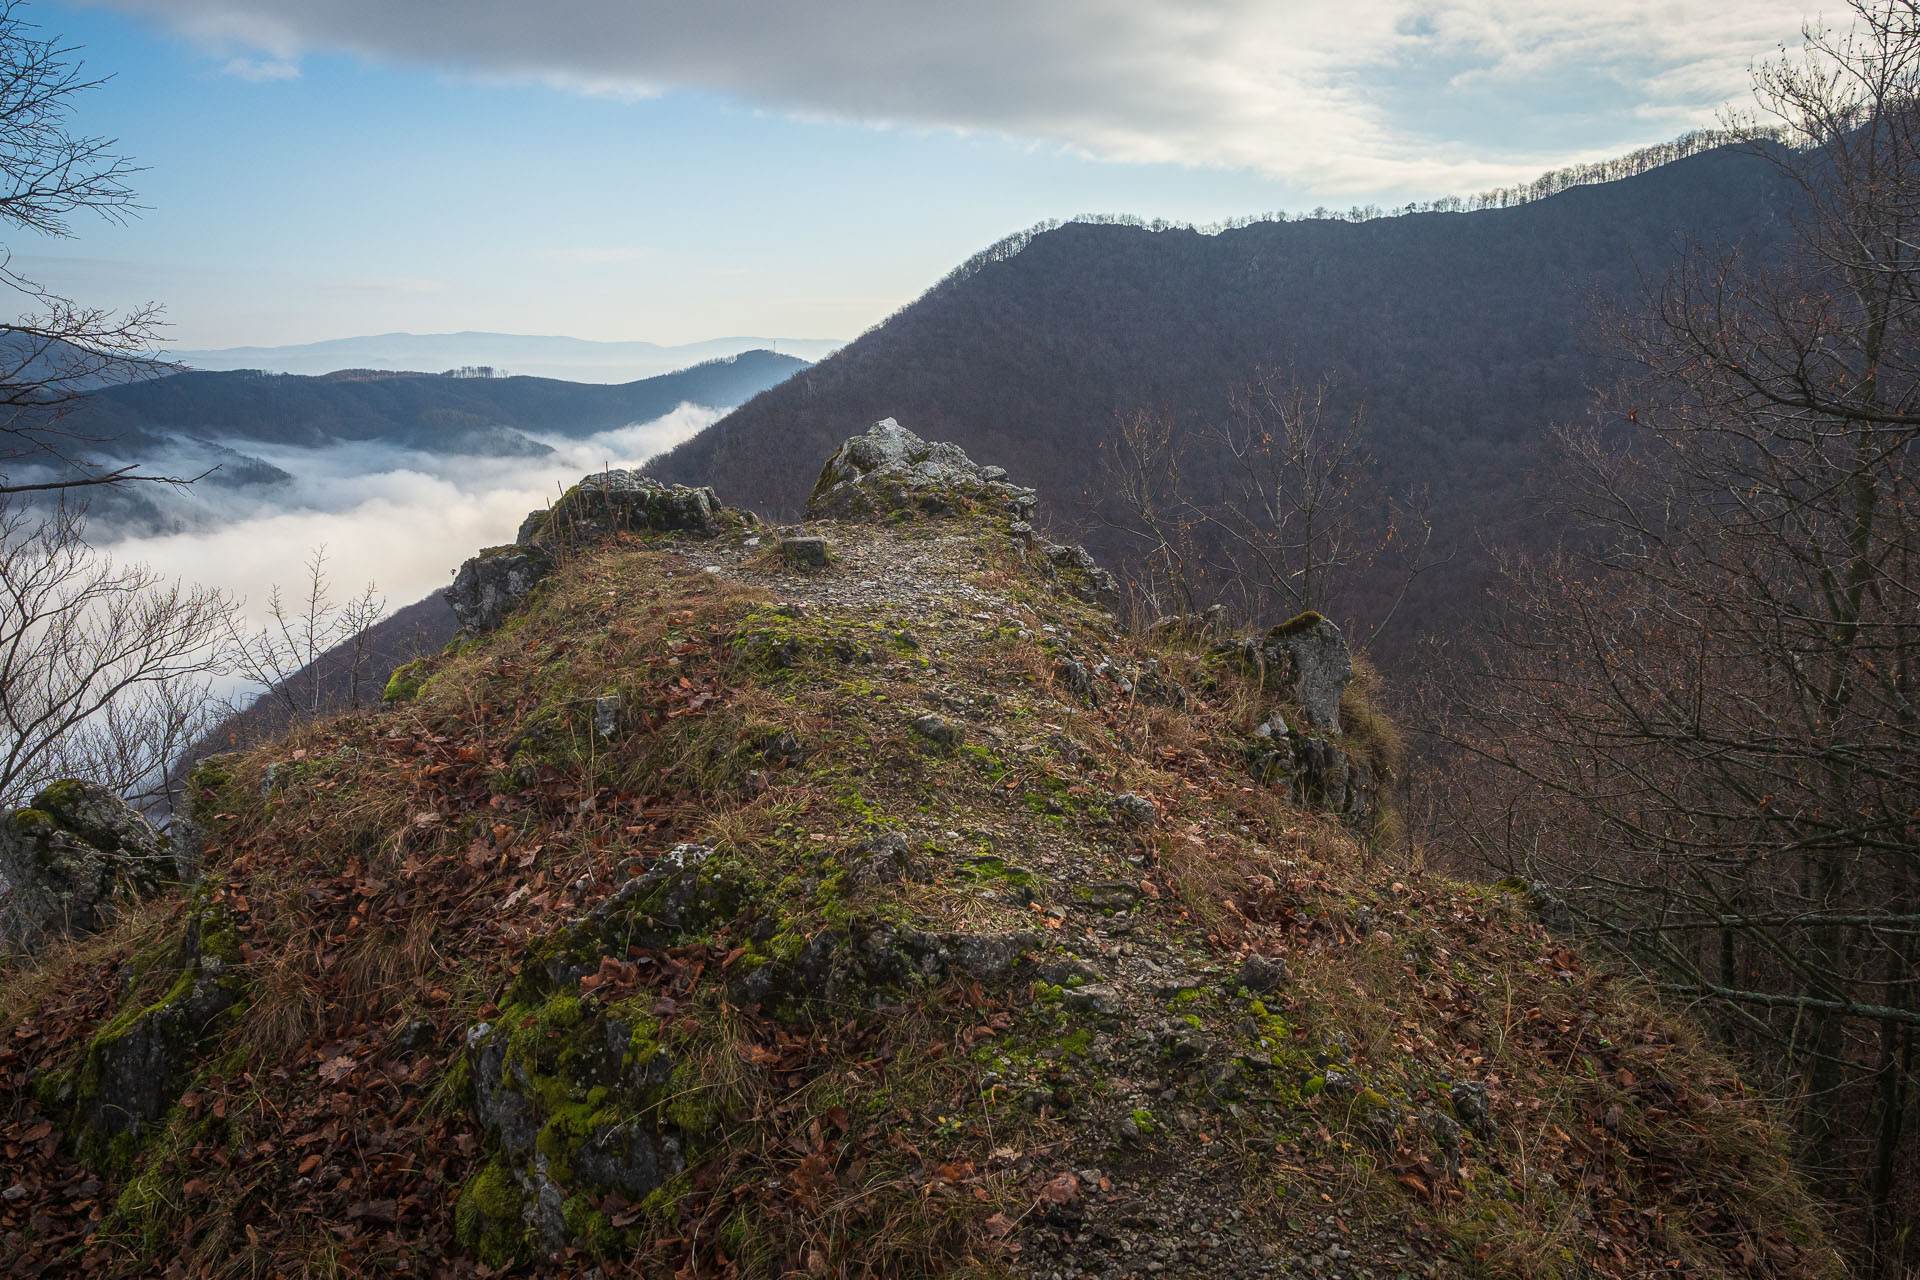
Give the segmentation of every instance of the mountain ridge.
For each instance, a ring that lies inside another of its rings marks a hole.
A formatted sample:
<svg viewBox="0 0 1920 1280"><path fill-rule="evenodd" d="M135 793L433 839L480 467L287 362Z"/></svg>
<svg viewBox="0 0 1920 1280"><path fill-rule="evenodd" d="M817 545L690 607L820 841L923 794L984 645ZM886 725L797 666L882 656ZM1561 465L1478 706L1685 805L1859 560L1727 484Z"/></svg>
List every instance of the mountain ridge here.
<svg viewBox="0 0 1920 1280"><path fill-rule="evenodd" d="M959 453L883 425L835 453L806 529L774 531L707 494L609 473L590 477L461 570L482 609L467 642L396 674L385 709L321 720L252 749L201 761L189 778L195 836L164 859L197 866L195 883L150 895L0 978L0 1135L11 1145L0 1229L18 1268L193 1277L252 1271L576 1275L926 1275L1219 1278L1499 1275L1831 1279L1841 1271L1767 1111L1680 1017L1539 924L1523 891L1463 884L1379 860L1380 808L1332 802L1368 768L1383 801L1396 750L1366 674L1341 669L1338 628L1308 617L1247 637L1119 633L1085 557L1037 541L1023 521L1033 495ZM52 843L72 864L151 849L57 783L35 809L0 817L8 855Z"/></svg>
<svg viewBox="0 0 1920 1280"><path fill-rule="evenodd" d="M1229 398L1263 365L1292 366L1303 381L1336 376L1338 413L1366 402L1372 447L1389 491L1431 485L1445 500L1437 540L1456 553L1454 568L1417 584L1405 616L1410 628L1478 590L1479 530L1526 517L1518 502L1527 471L1540 462L1549 424L1584 420L1593 406L1592 387L1616 377L1595 298L1631 299L1663 276L1688 236L1764 254L1783 239L1796 199L1763 149L1718 148L1614 182L1589 184L1508 208L1337 221L1263 222L1216 232L1071 223L1034 235L1012 256L972 263L792 382L766 391L648 467L669 482L714 485L776 518L798 511L806 487L783 462L793 451L822 452L860 424L888 416L1032 476L1055 523L1079 528L1104 557L1119 560L1124 546L1093 517L1100 443L1120 413L1166 410L1190 440L1227 414ZM1349 615L1379 614L1391 593L1375 588Z"/></svg>

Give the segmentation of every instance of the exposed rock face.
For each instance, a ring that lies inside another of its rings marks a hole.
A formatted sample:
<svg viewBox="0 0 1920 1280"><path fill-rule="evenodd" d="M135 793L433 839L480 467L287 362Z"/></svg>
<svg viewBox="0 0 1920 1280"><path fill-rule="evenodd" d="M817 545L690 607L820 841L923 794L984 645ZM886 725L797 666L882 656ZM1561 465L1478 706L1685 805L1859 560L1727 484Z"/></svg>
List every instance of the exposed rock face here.
<svg viewBox="0 0 1920 1280"><path fill-rule="evenodd" d="M613 1191L636 1202L699 1160L723 1118L723 1100L686 1056L653 991L638 983L634 957L675 947L730 920L740 927L755 919L765 887L704 844L675 846L584 918L564 928L541 948L545 960L523 968L495 1021L474 1026L467 1036L477 1118L499 1143L497 1159L464 1190L456 1219L461 1240L485 1257L508 1257L530 1239L551 1254L580 1244L581 1209ZM788 947L771 943L772 919L756 935L770 950L742 956L730 985L730 997L745 1009L773 1008L798 1021L824 1009L832 1019L879 995L958 975L989 982L1006 979L1040 938L1025 934L936 933L858 916ZM905 841L880 837L861 847L855 865L876 871L874 883L906 873Z"/></svg>
<svg viewBox="0 0 1920 1280"><path fill-rule="evenodd" d="M1341 732L1339 709L1341 697L1353 675L1350 648L1336 623L1312 612L1272 629L1261 646L1270 671L1281 671L1309 726L1333 733Z"/></svg>
<svg viewBox="0 0 1920 1280"><path fill-rule="evenodd" d="M522 523L516 541L519 546L540 546L551 551L570 544L601 539L622 532L685 532L708 536L742 521L743 513L727 513L711 488L667 485L636 471L617 469L585 476L550 509L530 513Z"/></svg>
<svg viewBox="0 0 1920 1280"><path fill-rule="evenodd" d="M462 564L445 596L463 630L477 635L494 629L534 587L554 570L553 555L566 548L604 539L622 532L682 532L708 536L753 520L751 514L723 509L712 489L663 484L639 472L615 469L586 476L550 508L532 512L522 521L514 545L490 548Z"/></svg>
<svg viewBox="0 0 1920 1280"><path fill-rule="evenodd" d="M1069 593L1086 602L1097 604L1111 612L1117 611L1120 601L1118 583L1110 572L1100 567L1084 546L1068 546L1053 544L1046 547L1044 553L1049 564Z"/></svg>
<svg viewBox="0 0 1920 1280"><path fill-rule="evenodd" d="M866 519L901 511L937 515L959 512L976 505L998 506L1022 521L1030 517L1037 498L1033 491L1007 483L1004 469L976 464L957 446L946 442L928 443L890 418L875 423L865 434L848 439L824 465L808 503L808 518Z"/></svg>
<svg viewBox="0 0 1920 1280"><path fill-rule="evenodd" d="M77 1076L76 1117L85 1128L101 1138L133 1131L164 1114L177 1097L198 1057L198 1051L219 1017L239 1002L243 993L242 958L229 922L221 908L203 900L195 903L177 953L179 976L164 997L143 1009L128 1011L94 1035Z"/></svg>
<svg viewBox="0 0 1920 1280"><path fill-rule="evenodd" d="M0 818L0 879L7 887L0 899L0 942L35 947L50 937L93 932L106 925L113 902L139 900L185 878L192 870L179 864L170 842L119 797L93 784L68 779L48 786L27 807Z"/></svg>
<svg viewBox="0 0 1920 1280"><path fill-rule="evenodd" d="M467 561L459 568L452 586L445 591L446 598L462 628L477 635L497 628L514 607L553 571L554 560L538 546L502 546L488 549Z"/></svg>

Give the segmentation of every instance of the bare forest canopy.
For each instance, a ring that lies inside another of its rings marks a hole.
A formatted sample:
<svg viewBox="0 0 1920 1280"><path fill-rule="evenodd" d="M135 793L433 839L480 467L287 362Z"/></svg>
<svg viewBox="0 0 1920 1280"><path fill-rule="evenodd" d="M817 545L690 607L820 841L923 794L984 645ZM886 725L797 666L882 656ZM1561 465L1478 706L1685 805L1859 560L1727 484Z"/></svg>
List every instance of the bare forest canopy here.
<svg viewBox="0 0 1920 1280"><path fill-rule="evenodd" d="M1767 255L1788 237L1796 193L1774 165L1751 148L1713 147L1617 180L1577 186L1592 169L1533 183L1540 199L1489 195L1475 213L1419 212L1384 218L1263 221L1216 231L1077 222L1051 228L977 258L877 328L794 379L763 393L649 468L665 480L714 485L731 499L779 516L797 512L811 481L790 459L825 452L851 431L883 416L1005 464L1039 488L1045 518L1087 531L1096 554L1118 561L1124 548L1097 528L1100 447L1120 417L1142 408L1167 413L1184 433L1211 428L1260 366L1290 367L1303 379L1335 378L1346 405L1366 404L1369 440L1386 492L1430 489L1437 551L1454 558L1416 583L1386 649L1459 616L1485 578L1484 536L1523 517L1522 489L1554 425L1587 417L1596 389L1621 372L1597 308L1611 297L1633 311L1692 239ZM1388 606L1389 585L1362 581L1343 612L1361 619Z"/></svg>

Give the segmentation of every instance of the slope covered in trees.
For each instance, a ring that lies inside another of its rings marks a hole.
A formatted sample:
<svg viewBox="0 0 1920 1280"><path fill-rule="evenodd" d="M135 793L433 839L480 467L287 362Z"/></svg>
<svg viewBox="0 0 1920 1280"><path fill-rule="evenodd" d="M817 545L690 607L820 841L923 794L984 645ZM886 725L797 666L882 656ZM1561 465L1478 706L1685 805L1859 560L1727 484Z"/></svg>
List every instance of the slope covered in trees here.
<svg viewBox="0 0 1920 1280"><path fill-rule="evenodd" d="M1039 484L1055 522L1089 525L1101 444L1119 416L1143 407L1168 413L1181 431L1203 430L1220 421L1259 365L1290 367L1304 380L1335 376L1346 402L1367 404L1371 444L1390 492L1428 485L1434 500L1437 545L1455 552L1449 569L1427 575L1402 616L1416 631L1475 579L1479 527L1514 512L1521 483L1552 423L1580 419L1616 369L1595 304L1608 296L1637 301L1645 283L1661 279L1688 238L1767 251L1788 235L1794 198L1774 166L1756 152L1722 147L1616 182L1582 186L1514 207L1348 221L1263 222L1215 233L1072 222L979 258L831 358L757 397L650 468L665 480L713 484L770 514L795 512L807 488L787 460L824 451L851 430L887 415L930 438L950 439L976 454L1001 458ZM1122 547L1091 527L1094 549L1117 556Z"/></svg>
<svg viewBox="0 0 1920 1280"><path fill-rule="evenodd" d="M736 404L807 367L803 360L757 350L670 374L615 386L540 378L345 370L319 377L251 372L188 372L111 387L90 397L70 413L69 426L90 436L125 438L143 435L182 434L297 445L378 439L432 450L495 449L504 437L501 429L585 435L659 417L685 402L719 406Z"/></svg>

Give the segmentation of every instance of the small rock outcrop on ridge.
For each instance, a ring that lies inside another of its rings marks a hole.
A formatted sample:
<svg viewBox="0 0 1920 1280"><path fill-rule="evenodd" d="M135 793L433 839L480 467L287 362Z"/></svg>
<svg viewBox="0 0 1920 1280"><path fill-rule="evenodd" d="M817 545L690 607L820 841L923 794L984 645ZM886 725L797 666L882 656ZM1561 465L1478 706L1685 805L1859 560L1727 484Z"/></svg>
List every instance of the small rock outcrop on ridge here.
<svg viewBox="0 0 1920 1280"><path fill-rule="evenodd" d="M586 476L551 506L527 514L512 545L489 548L462 564L445 596L463 630L474 635L491 630L554 569L556 555L620 533L683 532L708 536L752 518L723 508L711 489L662 484L639 472L616 469Z"/></svg>
<svg viewBox="0 0 1920 1280"><path fill-rule="evenodd" d="M1004 468L975 464L961 448L946 442L928 443L890 418L874 423L865 434L848 439L823 466L806 508L811 519L866 519L893 513L951 514L984 504L1004 510L1018 521L1030 518L1037 499L1033 491L1008 483Z"/></svg>
<svg viewBox="0 0 1920 1280"><path fill-rule="evenodd" d="M468 638L395 674L384 707L303 726L295 736L203 762L187 785L205 832L200 883L41 956L0 1025L0 1242L21 1274L693 1275L763 1280L799 1275L1351 1280L1491 1274L1685 1275L1712 1280L1825 1280L1834 1259L1812 1202L1783 1170L1776 1134L1725 1063L1634 986L1579 972L1578 943L1543 931L1525 894L1397 868L1366 847L1391 796L1381 721L1335 627L1312 618L1230 642L1218 617L1132 637L1103 605L1099 565L1028 526L1032 495L954 450L882 422L836 452L807 525L768 531L696 491L600 475L531 520L506 554L542 573L473 587Z"/></svg>
<svg viewBox="0 0 1920 1280"><path fill-rule="evenodd" d="M0 946L38 947L49 938L95 932L111 920L113 905L146 898L191 876L192 867L176 856L172 842L117 796L96 785L74 780L53 783L34 797L29 806L0 817L0 937Z"/></svg>

